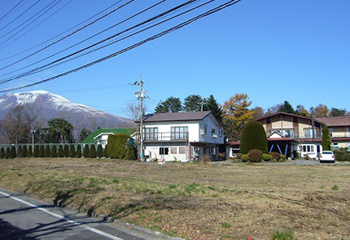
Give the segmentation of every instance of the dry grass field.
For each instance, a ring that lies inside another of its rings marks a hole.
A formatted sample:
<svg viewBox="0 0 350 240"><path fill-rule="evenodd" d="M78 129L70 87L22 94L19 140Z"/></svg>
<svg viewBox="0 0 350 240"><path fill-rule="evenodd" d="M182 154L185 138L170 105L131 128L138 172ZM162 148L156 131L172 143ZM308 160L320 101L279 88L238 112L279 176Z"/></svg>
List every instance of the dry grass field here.
<svg viewBox="0 0 350 240"><path fill-rule="evenodd" d="M57 205L70 205L90 213L101 214L171 235L189 239L246 239L250 236L254 239L271 239L276 231L293 232L293 239L350 239L350 166L328 165L302 166L296 165L274 166L241 164L226 166L175 163L162 165L127 161L88 159L68 159L16 159L0 160L0 185L8 189L20 191L53 200Z"/></svg>

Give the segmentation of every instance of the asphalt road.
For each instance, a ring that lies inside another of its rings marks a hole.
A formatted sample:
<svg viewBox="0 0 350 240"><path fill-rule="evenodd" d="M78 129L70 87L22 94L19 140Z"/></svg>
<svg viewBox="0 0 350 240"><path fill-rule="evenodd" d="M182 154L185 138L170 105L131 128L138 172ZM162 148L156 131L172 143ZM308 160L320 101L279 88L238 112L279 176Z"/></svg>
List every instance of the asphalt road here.
<svg viewBox="0 0 350 240"><path fill-rule="evenodd" d="M86 240L142 240L181 239L179 238L172 238L159 233L132 225L125 224L120 222L109 223L97 218L92 218L78 212L65 209L36 200L20 194L11 192L0 188L0 240L18 239L25 240L59 240L63 239Z"/></svg>

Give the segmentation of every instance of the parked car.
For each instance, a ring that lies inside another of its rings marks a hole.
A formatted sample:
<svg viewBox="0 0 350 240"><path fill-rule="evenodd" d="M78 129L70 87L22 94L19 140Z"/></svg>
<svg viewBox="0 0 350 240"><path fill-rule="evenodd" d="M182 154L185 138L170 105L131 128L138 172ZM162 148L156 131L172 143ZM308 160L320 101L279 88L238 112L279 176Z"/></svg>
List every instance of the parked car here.
<svg viewBox="0 0 350 240"><path fill-rule="evenodd" d="M334 163L335 161L335 156L333 152L331 151L321 151L323 152L319 154L319 159L320 163L327 162L329 162Z"/></svg>

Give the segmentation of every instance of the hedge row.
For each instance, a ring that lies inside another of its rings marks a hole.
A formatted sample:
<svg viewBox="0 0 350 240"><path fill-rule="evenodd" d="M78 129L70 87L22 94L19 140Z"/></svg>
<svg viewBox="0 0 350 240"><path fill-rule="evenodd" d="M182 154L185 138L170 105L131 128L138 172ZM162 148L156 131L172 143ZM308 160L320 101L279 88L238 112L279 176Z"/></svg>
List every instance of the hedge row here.
<svg viewBox="0 0 350 240"><path fill-rule="evenodd" d="M277 152L271 152L267 154L262 152L262 151L257 149L253 149L249 151L248 154L237 153L236 155L238 159L239 159L243 162L248 162L246 161L255 162L261 162L262 160L267 161L284 161L286 158L286 156Z"/></svg>
<svg viewBox="0 0 350 240"><path fill-rule="evenodd" d="M50 148L49 144L44 147L44 145L34 145L34 149L30 144L29 147L25 146L19 146L16 151L15 146L4 148L2 147L0 150L0 159L26 158L32 158L30 157L39 158L43 157L48 158L54 158L58 157L62 158L64 157L79 158L83 157L88 158L102 158L106 156L105 152L100 144L99 146L98 144L97 151L95 145L91 145L91 149L88 144L87 146L86 144L83 150L83 155L82 153L82 149L81 145L77 145L76 150L74 145L59 145L58 150L55 144Z"/></svg>

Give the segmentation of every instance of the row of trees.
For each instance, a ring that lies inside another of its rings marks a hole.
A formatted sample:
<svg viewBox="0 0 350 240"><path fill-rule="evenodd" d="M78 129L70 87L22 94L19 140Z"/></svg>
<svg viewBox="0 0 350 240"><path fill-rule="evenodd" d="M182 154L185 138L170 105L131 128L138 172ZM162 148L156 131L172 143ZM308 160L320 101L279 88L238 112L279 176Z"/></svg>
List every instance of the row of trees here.
<svg viewBox="0 0 350 240"><path fill-rule="evenodd" d="M17 144L24 143L71 143L75 142L74 133L74 128L72 124L63 118L54 118L50 120L45 124L41 119L37 112L28 107L21 106L17 106L10 111L3 120L0 120L0 143L6 144L7 143ZM92 132L86 128L82 128L77 140L80 142Z"/></svg>
<svg viewBox="0 0 350 240"><path fill-rule="evenodd" d="M308 110L302 105L297 105L295 109L293 107L288 101L284 101L284 103L278 104L265 110L261 107L251 108L252 103L247 94L241 94L237 93L228 100L222 105L219 104L212 94L208 98L204 98L199 95L191 95L184 99L184 103L182 104L181 100L172 96L161 102L155 107L155 113L176 112L185 111L190 112L205 111L210 110L222 125L223 124L225 132L225 136L231 141L240 140L243 126L254 119L258 119L270 114L281 112L290 113L310 117L312 111L315 117L340 116L350 115L345 109L331 108L330 110L325 104L320 104L313 108L313 107Z"/></svg>

